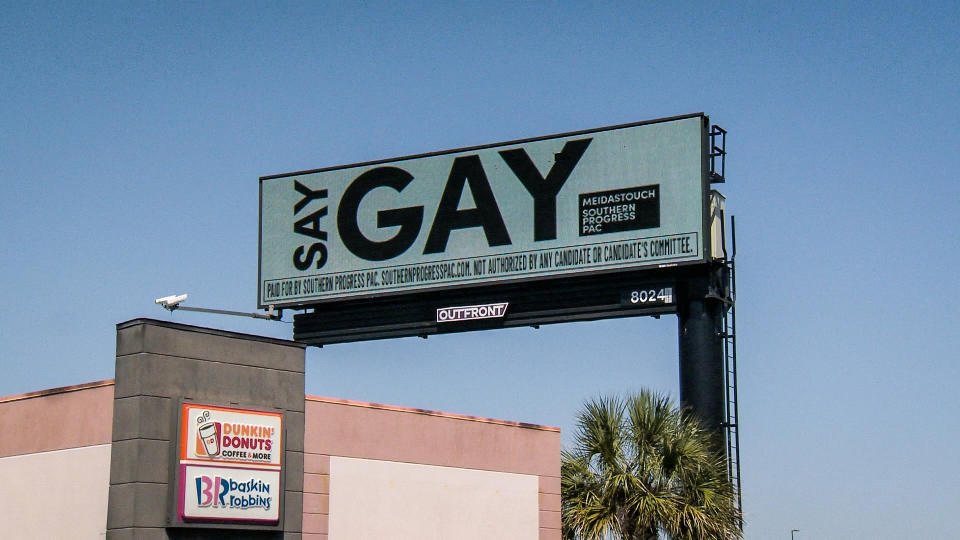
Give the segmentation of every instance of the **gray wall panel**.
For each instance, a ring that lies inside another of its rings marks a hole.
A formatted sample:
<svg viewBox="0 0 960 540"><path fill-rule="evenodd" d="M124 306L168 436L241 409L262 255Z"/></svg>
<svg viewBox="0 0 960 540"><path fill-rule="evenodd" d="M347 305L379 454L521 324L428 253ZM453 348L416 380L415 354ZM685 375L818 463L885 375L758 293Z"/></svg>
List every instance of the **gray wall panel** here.
<svg viewBox="0 0 960 540"><path fill-rule="evenodd" d="M117 379L115 397L151 396L166 397L172 387L179 390L179 397L195 400L215 400L224 404L232 403L302 412L304 408L303 389L303 373L265 368L236 365L229 363L183 357L173 357L144 352L117 358Z"/></svg>
<svg viewBox="0 0 960 540"><path fill-rule="evenodd" d="M303 346L298 343L278 339L200 327L192 327L175 323L145 319L137 319L118 325L118 356L143 352L149 352L167 356L192 358L250 366L298 372L303 372ZM143 325L143 321L149 321L149 326ZM184 332L183 328L190 328L190 332Z"/></svg>
<svg viewBox="0 0 960 540"><path fill-rule="evenodd" d="M303 452L297 452L287 449L283 455L286 460L284 476L284 487L285 491L292 490L298 492L302 492L303 488L304 462L304 456Z"/></svg>
<svg viewBox="0 0 960 540"><path fill-rule="evenodd" d="M137 319L117 325L117 353L110 490L107 522L108 538L200 539L205 538L299 538L302 522L303 455L305 410L303 346L293 342L145 319ZM277 527L248 527L237 525L194 525L170 522L175 514L174 487L177 459L179 404L184 402L284 412L284 504L281 525Z"/></svg>

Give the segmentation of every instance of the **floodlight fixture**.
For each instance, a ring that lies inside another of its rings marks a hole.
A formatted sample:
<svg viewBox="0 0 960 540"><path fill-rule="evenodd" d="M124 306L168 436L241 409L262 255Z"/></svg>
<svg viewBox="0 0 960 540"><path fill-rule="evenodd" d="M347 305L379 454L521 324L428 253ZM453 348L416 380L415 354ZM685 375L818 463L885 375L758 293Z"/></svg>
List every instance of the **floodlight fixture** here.
<svg viewBox="0 0 960 540"><path fill-rule="evenodd" d="M180 304L188 298L188 294L182 294L180 295L172 295L156 299L155 303L160 305L164 308L172 311L178 308Z"/></svg>
<svg viewBox="0 0 960 540"><path fill-rule="evenodd" d="M270 305L268 310L265 314L254 312L242 312L227 310L186 306L180 305L188 298L188 294L182 294L178 295L171 295L155 299L155 303L172 312L176 310L217 314L249 317L261 319L278 321L282 319L282 310L275 310L274 306Z"/></svg>

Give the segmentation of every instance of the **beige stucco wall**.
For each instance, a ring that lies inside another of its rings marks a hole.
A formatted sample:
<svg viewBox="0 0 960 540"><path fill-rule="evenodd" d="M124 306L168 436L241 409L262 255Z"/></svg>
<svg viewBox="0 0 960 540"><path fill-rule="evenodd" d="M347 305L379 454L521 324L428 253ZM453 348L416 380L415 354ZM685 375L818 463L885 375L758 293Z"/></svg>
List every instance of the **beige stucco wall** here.
<svg viewBox="0 0 960 540"><path fill-rule="evenodd" d="M21 540L90 539L105 538L109 484L111 444L98 445L0 458L0 478L3 484L0 494L0 505L3 517L0 521L0 538Z"/></svg>
<svg viewBox="0 0 960 540"><path fill-rule="evenodd" d="M439 540L455 538L459 540L529 540L538 538L538 476L458 468L339 457L330 457L330 483L331 489L329 531L329 539L372 540Z"/></svg>
<svg viewBox="0 0 960 540"><path fill-rule="evenodd" d="M430 411L307 396L306 408L303 540L351 540L361 538L419 539L423 538L560 540L560 431L556 428ZM367 490L365 497L357 489Z"/></svg>

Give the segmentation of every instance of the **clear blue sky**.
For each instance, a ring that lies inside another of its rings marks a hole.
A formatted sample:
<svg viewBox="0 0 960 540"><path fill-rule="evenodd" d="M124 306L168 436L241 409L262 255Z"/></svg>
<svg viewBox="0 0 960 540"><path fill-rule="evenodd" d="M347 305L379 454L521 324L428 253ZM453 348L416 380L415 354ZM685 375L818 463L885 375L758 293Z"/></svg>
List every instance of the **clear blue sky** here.
<svg viewBox="0 0 960 540"><path fill-rule="evenodd" d="M614 3L560 2L390 2L378 3L1 2L0 7L0 278L4 290L0 321L0 396L113 377L115 323L142 316L288 338L292 325L160 310L153 298L187 291L192 305L251 311L256 303L258 176L703 111L729 131L726 196L738 226L741 435L747 539L784 539L797 527L799 539L954 538L960 467L958 293L960 70L960 4L953 2ZM308 351L307 393L555 425L570 433L575 412L587 397L648 387L677 394L676 318L644 318L327 347Z"/></svg>

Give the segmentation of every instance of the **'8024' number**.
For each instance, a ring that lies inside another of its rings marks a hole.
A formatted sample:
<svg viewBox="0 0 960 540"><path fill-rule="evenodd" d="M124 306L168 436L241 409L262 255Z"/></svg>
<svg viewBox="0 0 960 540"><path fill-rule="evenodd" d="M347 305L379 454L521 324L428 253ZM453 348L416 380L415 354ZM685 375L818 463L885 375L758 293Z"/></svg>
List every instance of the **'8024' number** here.
<svg viewBox="0 0 960 540"><path fill-rule="evenodd" d="M654 304L661 305L674 303L674 295L672 287L664 287L662 288L656 288L633 290L629 291L628 301L632 304L637 305L647 305Z"/></svg>

